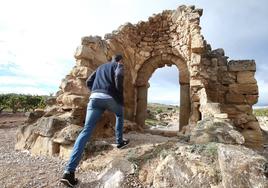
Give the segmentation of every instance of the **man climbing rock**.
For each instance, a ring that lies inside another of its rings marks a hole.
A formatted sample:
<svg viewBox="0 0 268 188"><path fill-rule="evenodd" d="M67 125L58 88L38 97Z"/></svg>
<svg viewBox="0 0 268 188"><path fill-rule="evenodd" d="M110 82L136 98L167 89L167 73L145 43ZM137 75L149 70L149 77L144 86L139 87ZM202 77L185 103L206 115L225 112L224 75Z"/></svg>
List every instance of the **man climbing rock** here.
<svg viewBox="0 0 268 188"><path fill-rule="evenodd" d="M118 54L113 57L112 61L104 64L97 68L95 72L90 75L86 82L87 86L91 91L90 99L87 108L87 112L85 120L84 128L79 135L76 140L68 163L65 169L63 177L60 181L66 185L72 187L78 183L78 181L75 177L75 171L81 159L86 143L89 139L95 127L97 122L105 110L108 110L115 113L116 117L115 133L117 149L118 148L120 149L125 147L130 141L123 139L123 124L124 120L123 113L123 81L124 77L123 68L123 59L122 55Z"/></svg>

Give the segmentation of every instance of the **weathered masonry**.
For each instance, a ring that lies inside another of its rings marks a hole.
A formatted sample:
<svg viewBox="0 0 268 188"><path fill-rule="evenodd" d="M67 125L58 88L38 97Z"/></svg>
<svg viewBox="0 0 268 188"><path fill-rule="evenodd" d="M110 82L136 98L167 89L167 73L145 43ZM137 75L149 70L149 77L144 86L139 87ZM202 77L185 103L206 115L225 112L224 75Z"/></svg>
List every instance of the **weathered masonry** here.
<svg viewBox="0 0 268 188"><path fill-rule="evenodd" d="M155 70L166 65L176 65L179 72L180 98L180 130L189 133L199 120L209 117L231 120L245 138L248 145L262 145L262 134L258 122L252 112L252 105L258 101L258 86L254 77L256 66L254 60L229 60L222 49L212 50L210 45L204 39L201 33L201 28L199 24L203 9L197 9L193 6L181 6L174 10L167 10L152 16L146 21L142 21L136 24L127 23L121 26L116 30L102 38L89 36L83 38L75 53L76 64L71 71L63 80L54 102L50 101L44 112L36 115L36 119L29 123L18 136L18 148L34 148L36 140L40 140L39 145L46 143L43 147L51 147L50 153L64 152L67 146L74 141L59 141L59 135L70 134L83 126L86 106L88 101L89 93L85 85L86 78L100 65L106 62L116 53L120 52L124 56L125 68L124 96L125 100L125 109L126 129L132 129L135 123L143 128L146 116L148 81ZM105 114L95 134L114 135L110 129L113 125L114 120L112 114ZM35 132L36 136L32 138L33 142L29 143L29 138L33 133L28 132ZM47 134L48 129L52 134Z"/></svg>

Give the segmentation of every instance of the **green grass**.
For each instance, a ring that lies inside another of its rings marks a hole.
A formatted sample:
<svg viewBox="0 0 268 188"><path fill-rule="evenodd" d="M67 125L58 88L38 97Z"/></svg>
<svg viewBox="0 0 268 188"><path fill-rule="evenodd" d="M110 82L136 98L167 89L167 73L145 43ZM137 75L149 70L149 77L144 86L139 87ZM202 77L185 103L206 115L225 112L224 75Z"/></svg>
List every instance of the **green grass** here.
<svg viewBox="0 0 268 188"><path fill-rule="evenodd" d="M255 116L268 116L268 108L265 108L261 109L254 109L253 112Z"/></svg>
<svg viewBox="0 0 268 188"><path fill-rule="evenodd" d="M150 126L154 126L158 125L162 126L166 126L169 124L163 121L159 121L155 119L147 118L145 121L145 125Z"/></svg>
<svg viewBox="0 0 268 188"><path fill-rule="evenodd" d="M218 147L216 143L212 142L211 142L207 144L194 144L189 147L191 153L195 153L206 156L216 157L217 155L217 151Z"/></svg>
<svg viewBox="0 0 268 188"><path fill-rule="evenodd" d="M146 125L151 126L155 126L160 123L158 122L160 121L158 121L154 119L146 119L145 122Z"/></svg>

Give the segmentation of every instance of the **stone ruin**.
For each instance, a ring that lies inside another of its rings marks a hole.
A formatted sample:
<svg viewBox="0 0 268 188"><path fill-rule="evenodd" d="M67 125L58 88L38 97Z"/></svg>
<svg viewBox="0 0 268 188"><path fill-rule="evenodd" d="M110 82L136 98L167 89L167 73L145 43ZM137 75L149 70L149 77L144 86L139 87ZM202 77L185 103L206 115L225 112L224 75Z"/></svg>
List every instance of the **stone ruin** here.
<svg viewBox="0 0 268 188"><path fill-rule="evenodd" d="M90 94L85 83L88 76L100 65L110 60L113 55L119 52L124 56L125 68L124 93L125 103L125 131L136 130L142 132L145 126L147 103L148 80L157 68L166 66L176 65L179 71L180 101L180 115L179 119L180 133L185 134L190 134L200 121L209 118L219 121L227 121L245 137L245 146L254 147L261 147L263 143L262 133L258 122L252 111L252 106L258 102L258 87L254 76L256 68L255 60L229 60L222 49L213 50L201 34L200 20L203 10L190 6L180 6L175 10L166 10L161 13L153 15L146 21L141 21L136 24L126 23L111 33L105 35L104 39L98 36L91 36L83 37L81 45L77 47L75 54L76 64L68 75L63 79L56 97L48 100L45 110L37 110L30 115L25 125L18 131L16 149L29 149L35 154L58 155L64 157L68 156L77 135L81 131L85 116L88 99ZM94 133L94 137L102 137L113 136L115 119L112 113L105 112Z"/></svg>

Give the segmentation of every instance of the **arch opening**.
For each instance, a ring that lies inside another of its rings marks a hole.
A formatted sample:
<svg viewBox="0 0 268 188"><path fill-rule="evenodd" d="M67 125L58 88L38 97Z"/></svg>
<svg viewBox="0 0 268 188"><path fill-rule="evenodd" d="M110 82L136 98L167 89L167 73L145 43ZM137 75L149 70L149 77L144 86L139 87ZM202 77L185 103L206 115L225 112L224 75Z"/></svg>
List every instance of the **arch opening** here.
<svg viewBox="0 0 268 188"><path fill-rule="evenodd" d="M161 68L165 66L170 66L175 65L179 73L178 84L180 92L178 95L180 107L179 118L179 122L177 131L181 131L184 126L188 125L191 109L190 99L189 78L189 72L186 63L181 59L177 57L169 54L167 59L163 58L158 58L154 57L146 61L139 70L138 73L135 86L136 94L136 110L135 119L136 123L140 125L144 128L146 128L145 123L147 116L148 96L149 80L152 75L156 70L156 69Z"/></svg>
<svg viewBox="0 0 268 188"><path fill-rule="evenodd" d="M165 66L166 67L156 69L150 78L148 82L149 83L148 94L147 114L145 122L145 126L152 130L175 131L179 131L179 110L180 98L179 75L178 68L174 65L170 66L171 67Z"/></svg>

